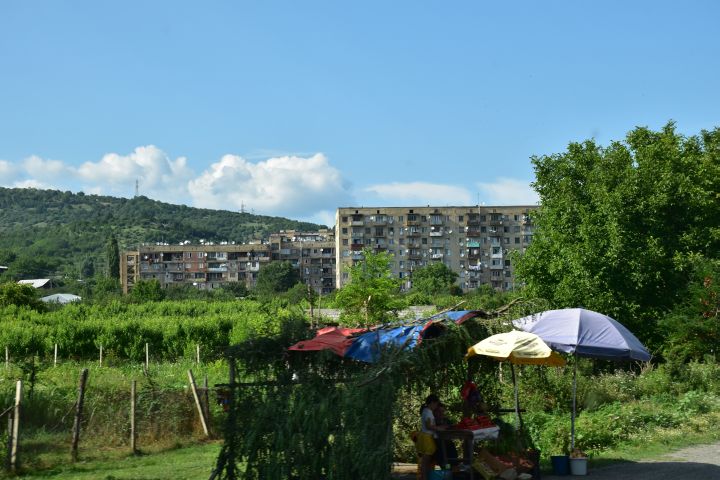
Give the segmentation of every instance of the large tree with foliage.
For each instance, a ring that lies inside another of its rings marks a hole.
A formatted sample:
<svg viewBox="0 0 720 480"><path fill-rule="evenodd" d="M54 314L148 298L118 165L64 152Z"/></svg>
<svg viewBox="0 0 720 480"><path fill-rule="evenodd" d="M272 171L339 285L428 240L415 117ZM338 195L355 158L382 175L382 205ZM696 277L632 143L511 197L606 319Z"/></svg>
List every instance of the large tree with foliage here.
<svg viewBox="0 0 720 480"><path fill-rule="evenodd" d="M571 143L564 153L531 158L537 175L534 186L540 196L541 206L534 216L536 227L534 239L523 257L518 259L516 272L533 294L548 299L556 307L582 306L613 315L645 338L652 336L656 319L679 301L688 284L691 259L700 256L714 258L718 256L720 245L720 130L702 131L699 136L685 137L677 133L672 122L659 131L639 127L629 133L624 142L615 141L605 148L590 140L580 143Z"/></svg>
<svg viewBox="0 0 720 480"><path fill-rule="evenodd" d="M261 268L257 278L256 287L257 293L264 295L286 292L300 281L299 271L292 266L291 262L285 261L283 262L272 262Z"/></svg>
<svg viewBox="0 0 720 480"><path fill-rule="evenodd" d="M18 284L14 282L0 283L0 307L3 307L12 305L22 307L27 307L39 311L45 310L45 304L38 298L36 289L29 285Z"/></svg>
<svg viewBox="0 0 720 480"><path fill-rule="evenodd" d="M385 318L388 311L399 307L398 299L401 283L399 279L393 276L390 266L392 256L386 252L375 253L367 247L363 252L363 260L349 268L350 278L350 283L344 286L336 295L336 302L343 309L346 316L354 316L364 323L374 324L382 322Z"/></svg>
<svg viewBox="0 0 720 480"><path fill-rule="evenodd" d="M111 235L108 239L106 247L107 260L108 264L108 276L113 279L120 279L120 258L119 247L117 239L115 235Z"/></svg>
<svg viewBox="0 0 720 480"><path fill-rule="evenodd" d="M459 275L442 262L433 262L414 271L412 275L412 290L429 295L449 293L450 289Z"/></svg>

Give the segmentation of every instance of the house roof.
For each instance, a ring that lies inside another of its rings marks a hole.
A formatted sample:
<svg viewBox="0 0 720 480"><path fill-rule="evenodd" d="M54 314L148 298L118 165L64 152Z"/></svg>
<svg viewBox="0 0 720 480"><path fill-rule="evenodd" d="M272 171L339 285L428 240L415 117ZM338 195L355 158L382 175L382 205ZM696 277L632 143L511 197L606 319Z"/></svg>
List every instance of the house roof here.
<svg viewBox="0 0 720 480"><path fill-rule="evenodd" d="M41 288L49 285L50 279L28 279L26 280L19 280L17 284L21 284L30 285L35 288Z"/></svg>
<svg viewBox="0 0 720 480"><path fill-rule="evenodd" d="M63 304L70 303L76 301L80 301L81 297L73 294L63 293L58 293L60 294L55 294L47 296L41 298L42 301L47 303L51 303L51 302Z"/></svg>

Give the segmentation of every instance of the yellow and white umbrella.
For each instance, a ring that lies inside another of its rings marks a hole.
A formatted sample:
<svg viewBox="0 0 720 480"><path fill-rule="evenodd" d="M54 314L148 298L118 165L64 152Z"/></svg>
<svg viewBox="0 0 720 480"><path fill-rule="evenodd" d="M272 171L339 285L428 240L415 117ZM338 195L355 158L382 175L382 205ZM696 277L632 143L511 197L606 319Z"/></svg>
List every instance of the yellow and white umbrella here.
<svg viewBox="0 0 720 480"><path fill-rule="evenodd" d="M491 357L499 361L509 361L514 364L556 366L564 366L567 362L559 355L550 349L541 338L534 334L515 330L509 332L497 334L487 338L470 347L466 356L468 358L474 355L483 355Z"/></svg>
<svg viewBox="0 0 720 480"><path fill-rule="evenodd" d="M537 335L527 332L514 330L509 332L497 334L489 337L468 348L467 359L475 355L484 355L499 361L509 361L511 369L514 390L516 414L520 428L522 428L522 420L519 407L518 389L513 364L554 366L558 367L566 365L565 359L550 349L548 345Z"/></svg>

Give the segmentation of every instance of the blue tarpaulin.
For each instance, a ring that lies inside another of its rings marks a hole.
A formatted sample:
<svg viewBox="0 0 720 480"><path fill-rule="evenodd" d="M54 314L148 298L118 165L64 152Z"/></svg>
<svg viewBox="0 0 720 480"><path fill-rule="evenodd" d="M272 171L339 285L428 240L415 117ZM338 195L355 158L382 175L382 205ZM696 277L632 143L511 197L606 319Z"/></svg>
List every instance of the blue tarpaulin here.
<svg viewBox="0 0 720 480"><path fill-rule="evenodd" d="M416 325L412 326L402 326L384 329L378 329L361 335L355 338L352 344L345 353L345 357L349 357L358 360L370 363L377 361L384 350L392 348L413 349L417 344L422 330L424 329L425 325Z"/></svg>

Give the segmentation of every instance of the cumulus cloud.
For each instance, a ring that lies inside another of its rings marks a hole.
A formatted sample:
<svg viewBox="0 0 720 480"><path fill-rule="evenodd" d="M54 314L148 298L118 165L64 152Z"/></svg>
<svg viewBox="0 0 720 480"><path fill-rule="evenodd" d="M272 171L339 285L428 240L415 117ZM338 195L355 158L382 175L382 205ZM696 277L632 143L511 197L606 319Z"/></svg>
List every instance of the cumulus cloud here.
<svg viewBox="0 0 720 480"><path fill-rule="evenodd" d="M72 169L65 165L62 161L49 159L44 159L34 155L25 159L22 164L25 175L34 181L40 182L44 184L49 184L72 173Z"/></svg>
<svg viewBox="0 0 720 480"><path fill-rule="evenodd" d="M308 218L319 214L330 205L338 205L350 200L351 196L348 185L338 170L329 164L328 159L322 154L316 154L308 157L290 156L277 157L253 163L237 155L224 155L220 161L213 164L197 178L189 182L189 192L196 206L210 208L250 208L258 213Z"/></svg>
<svg viewBox="0 0 720 480"><path fill-rule="evenodd" d="M105 193L126 194L134 189L135 180L139 181L142 194L151 198L177 203L182 203L181 199L187 196L187 183L193 178L193 171L187 167L187 160L184 156L174 160L154 145L138 147L129 155L120 155L116 153L105 154L99 162L87 162L81 165L76 171L78 179L84 183L84 190L88 191L109 190Z"/></svg>
<svg viewBox="0 0 720 480"><path fill-rule="evenodd" d="M393 206L408 205L435 205L439 206L450 205L467 205L472 203L472 194L465 188L456 186L423 182L410 182L406 183L395 182L384 184L379 184L367 187L364 189L370 204Z"/></svg>
<svg viewBox="0 0 720 480"><path fill-rule="evenodd" d="M16 173L16 167L11 163L0 159L0 186L8 187L12 186L15 179Z"/></svg>
<svg viewBox="0 0 720 480"><path fill-rule="evenodd" d="M478 183L477 185L481 193L481 197L484 203L491 205L534 205L539 202L539 198L537 194L530 185L531 182L508 178L498 178L495 182L489 183Z"/></svg>

